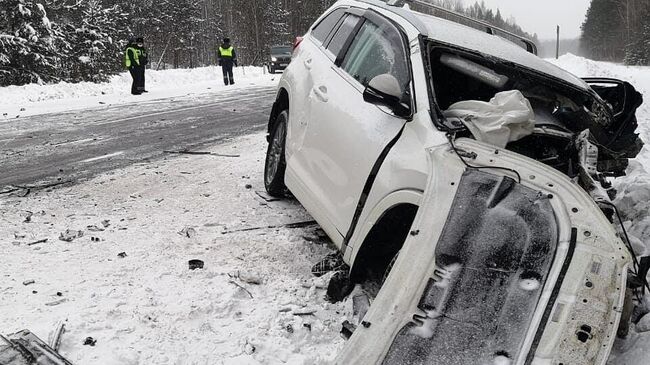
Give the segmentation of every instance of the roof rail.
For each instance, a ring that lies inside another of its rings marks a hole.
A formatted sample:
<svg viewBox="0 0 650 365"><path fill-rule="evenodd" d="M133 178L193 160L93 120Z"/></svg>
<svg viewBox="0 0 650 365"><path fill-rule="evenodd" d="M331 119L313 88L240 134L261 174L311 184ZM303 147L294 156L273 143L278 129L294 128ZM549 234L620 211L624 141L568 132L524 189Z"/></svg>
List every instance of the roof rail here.
<svg viewBox="0 0 650 365"><path fill-rule="evenodd" d="M489 23L479 20L470 17L442 7L423 0L386 0L387 5L399 7L403 6L405 3L416 7L416 11L420 8L424 9L431 15L452 21L490 34L495 35L520 45L530 53L537 55L537 47L533 41L527 38L491 25Z"/></svg>

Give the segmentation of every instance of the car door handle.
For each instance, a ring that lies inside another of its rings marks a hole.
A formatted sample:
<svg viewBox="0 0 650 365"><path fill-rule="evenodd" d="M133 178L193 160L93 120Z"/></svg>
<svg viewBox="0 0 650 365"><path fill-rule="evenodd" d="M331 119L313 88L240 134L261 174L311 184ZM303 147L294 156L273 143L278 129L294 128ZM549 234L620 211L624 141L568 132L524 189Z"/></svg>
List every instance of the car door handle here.
<svg viewBox="0 0 650 365"><path fill-rule="evenodd" d="M308 58L303 61L305 66L306 66L307 69L311 69L312 67L312 58Z"/></svg>
<svg viewBox="0 0 650 365"><path fill-rule="evenodd" d="M323 85L320 86L312 88L315 95L320 101L324 102L328 102L327 89L327 87Z"/></svg>

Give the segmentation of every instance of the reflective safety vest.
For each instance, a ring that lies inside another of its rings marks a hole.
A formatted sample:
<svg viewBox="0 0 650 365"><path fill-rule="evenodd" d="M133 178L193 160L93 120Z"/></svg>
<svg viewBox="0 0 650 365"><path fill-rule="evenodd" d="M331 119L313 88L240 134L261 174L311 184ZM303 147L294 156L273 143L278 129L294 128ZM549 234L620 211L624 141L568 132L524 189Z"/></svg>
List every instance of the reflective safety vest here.
<svg viewBox="0 0 650 365"><path fill-rule="evenodd" d="M232 58L233 54L234 47L230 46L232 47L226 48L219 47L219 53L221 57L228 57Z"/></svg>
<svg viewBox="0 0 650 365"><path fill-rule="evenodd" d="M129 69L132 65L131 60L129 57L129 51L133 52L133 57L136 65L140 66L140 57L141 53L142 53L140 49L132 47L128 47L125 51L124 60L124 66Z"/></svg>

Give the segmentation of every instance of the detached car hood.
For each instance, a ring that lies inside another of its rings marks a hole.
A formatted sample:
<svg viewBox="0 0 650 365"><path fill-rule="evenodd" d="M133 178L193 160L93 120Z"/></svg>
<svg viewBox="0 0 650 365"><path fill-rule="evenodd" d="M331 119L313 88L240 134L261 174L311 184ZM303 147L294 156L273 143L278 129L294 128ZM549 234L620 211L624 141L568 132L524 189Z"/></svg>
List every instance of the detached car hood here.
<svg viewBox="0 0 650 365"><path fill-rule="evenodd" d="M624 245L609 222L588 194L564 175L549 167L520 155L472 140L458 140L458 150L473 165L487 168L467 168L448 144L428 149L430 172L424 198L411 232L390 274L366 316L337 359L337 364L590 364L605 364L613 342L623 304L627 267L631 262ZM517 168L520 177L508 170Z"/></svg>

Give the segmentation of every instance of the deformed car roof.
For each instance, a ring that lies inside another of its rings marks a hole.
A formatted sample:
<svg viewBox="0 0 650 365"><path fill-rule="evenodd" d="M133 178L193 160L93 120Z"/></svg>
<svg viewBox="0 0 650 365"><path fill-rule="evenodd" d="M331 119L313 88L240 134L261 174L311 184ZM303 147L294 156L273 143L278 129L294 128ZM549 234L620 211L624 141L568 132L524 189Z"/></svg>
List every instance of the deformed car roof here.
<svg viewBox="0 0 650 365"><path fill-rule="evenodd" d="M473 28L444 19L437 17L420 13L414 12L417 16L427 28L427 37L433 40L480 52L487 55L510 61L522 66L541 72L570 83L575 86L585 90L590 88L583 80L572 74L546 61L515 44L498 36L479 31Z"/></svg>
<svg viewBox="0 0 650 365"><path fill-rule="evenodd" d="M501 37L477 30L468 26L453 22L442 18L395 6L391 6L377 0L360 0L361 2L388 10L408 21L422 33L422 35L432 40L456 46L515 63L521 66L555 77L583 90L590 90L589 86L580 78L550 63L531 53L514 43ZM344 5L352 2L341 1Z"/></svg>

